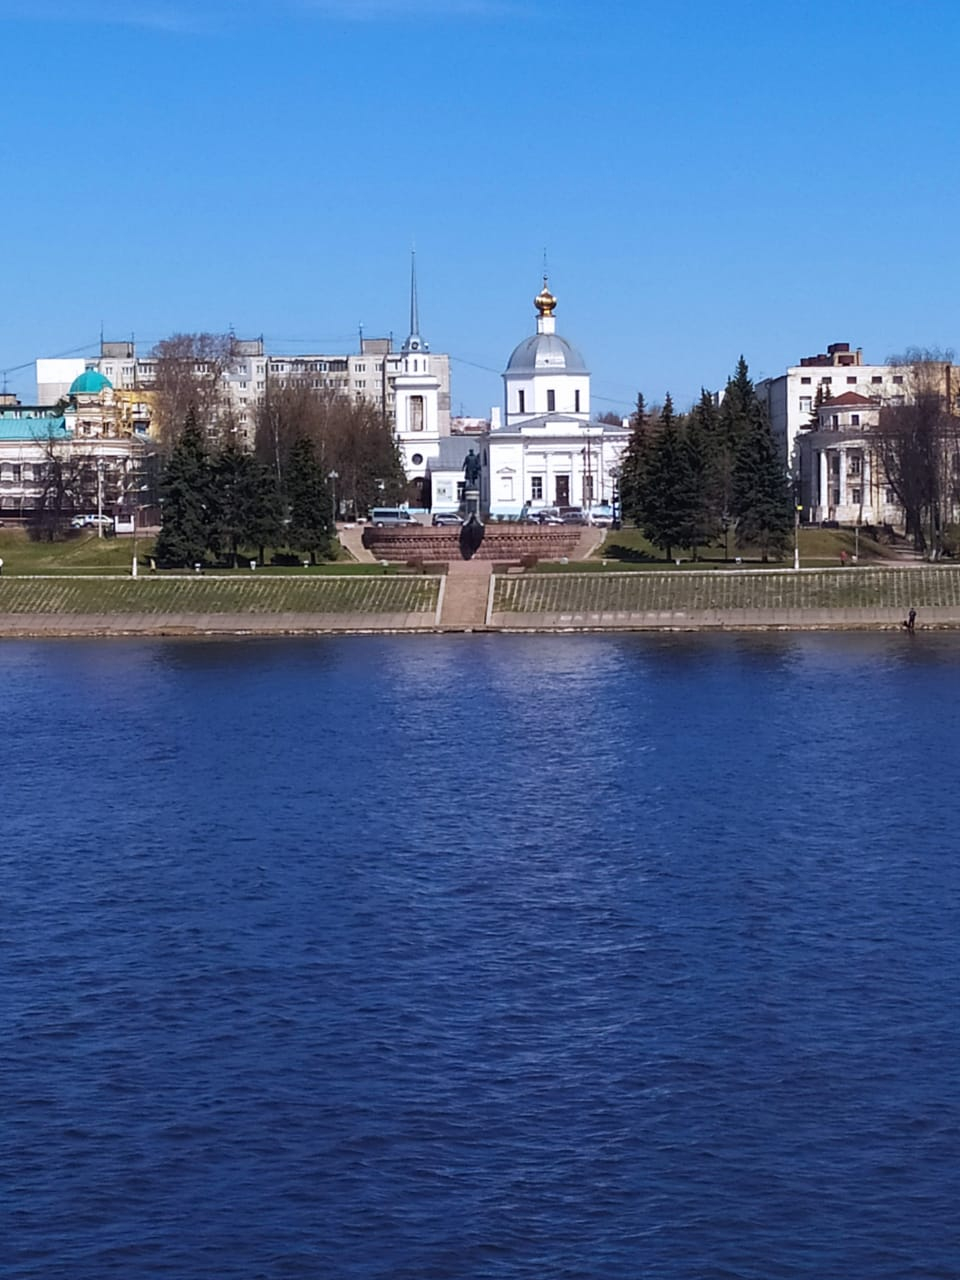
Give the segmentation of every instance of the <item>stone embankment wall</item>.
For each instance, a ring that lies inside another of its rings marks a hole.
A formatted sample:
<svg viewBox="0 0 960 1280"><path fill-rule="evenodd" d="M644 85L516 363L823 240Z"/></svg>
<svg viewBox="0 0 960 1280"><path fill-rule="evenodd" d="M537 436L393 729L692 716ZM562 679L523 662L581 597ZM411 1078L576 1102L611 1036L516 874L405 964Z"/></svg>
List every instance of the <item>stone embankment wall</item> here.
<svg viewBox="0 0 960 1280"><path fill-rule="evenodd" d="M484 530L484 539L472 558L478 560L519 563L527 557L544 562L576 557L582 533L580 526L544 526L513 524L487 524ZM363 544L379 560L404 563L411 561L439 562L461 560L459 528L407 527L383 527L366 526L362 535Z"/></svg>

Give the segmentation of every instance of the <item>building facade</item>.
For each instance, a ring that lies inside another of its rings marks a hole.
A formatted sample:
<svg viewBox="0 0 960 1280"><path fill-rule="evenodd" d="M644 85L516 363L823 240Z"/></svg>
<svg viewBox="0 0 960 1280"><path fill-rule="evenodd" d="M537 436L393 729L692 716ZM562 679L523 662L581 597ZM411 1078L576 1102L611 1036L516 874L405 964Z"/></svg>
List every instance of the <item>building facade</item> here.
<svg viewBox="0 0 960 1280"><path fill-rule="evenodd" d="M820 402L847 394L878 400L881 405L894 406L906 403L910 394L910 366L898 364L864 364L861 349L852 349L848 343L833 343L822 353L801 359L798 365L789 367L783 375L758 381L755 388L758 398L766 407L772 431L782 450L785 462L795 474L798 463L797 444L799 432L814 425ZM952 365L940 362L937 367L946 404L954 403Z"/></svg>
<svg viewBox="0 0 960 1280"><path fill-rule="evenodd" d="M557 302L544 279L543 289L534 301L537 317L536 332L521 342L511 354L504 372L504 411L492 410L490 431L482 441L481 504L496 518L515 518L548 507L581 507L588 510L596 504L612 502L617 492L621 458L629 438L629 428L593 421L590 415L590 375L581 353L556 331L555 313Z"/></svg>
<svg viewBox="0 0 960 1280"><path fill-rule="evenodd" d="M139 403L116 391L108 379L94 370L83 370L57 399L65 402L62 413L52 413L44 408L9 404L0 406L0 518L21 522L32 521L45 512L55 518L100 512L114 517L138 511L155 501L147 466L148 448L141 418L131 413L131 405Z"/></svg>

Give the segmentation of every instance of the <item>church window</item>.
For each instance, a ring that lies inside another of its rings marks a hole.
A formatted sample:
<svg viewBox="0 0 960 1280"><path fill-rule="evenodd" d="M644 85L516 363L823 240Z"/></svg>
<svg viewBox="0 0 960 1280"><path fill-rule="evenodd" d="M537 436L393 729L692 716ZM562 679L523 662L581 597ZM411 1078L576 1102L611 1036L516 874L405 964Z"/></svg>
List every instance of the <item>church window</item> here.
<svg viewBox="0 0 960 1280"><path fill-rule="evenodd" d="M555 412L556 406L556 397L554 389L547 389L547 412Z"/></svg>
<svg viewBox="0 0 960 1280"><path fill-rule="evenodd" d="M542 475L535 475L530 477L531 483L531 501L542 501L543 497L543 479Z"/></svg>
<svg viewBox="0 0 960 1280"><path fill-rule="evenodd" d="M411 461L414 466L418 466L422 465L423 461L423 455L418 452L411 455Z"/></svg>
<svg viewBox="0 0 960 1280"><path fill-rule="evenodd" d="M519 389L518 392L518 412L522 414L525 412L525 393L523 389Z"/></svg>
<svg viewBox="0 0 960 1280"><path fill-rule="evenodd" d="M574 411L579 413L581 408L581 394L579 389L576 389L574 393Z"/></svg>
<svg viewBox="0 0 960 1280"><path fill-rule="evenodd" d="M424 397L419 395L410 396L410 401L409 422L411 431L424 431Z"/></svg>

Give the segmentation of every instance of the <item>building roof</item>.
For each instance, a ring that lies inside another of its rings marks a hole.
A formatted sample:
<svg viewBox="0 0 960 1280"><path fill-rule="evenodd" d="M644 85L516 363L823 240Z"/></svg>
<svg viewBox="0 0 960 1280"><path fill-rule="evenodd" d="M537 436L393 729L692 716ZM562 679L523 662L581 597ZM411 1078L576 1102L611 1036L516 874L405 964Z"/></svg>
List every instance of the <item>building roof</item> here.
<svg viewBox="0 0 960 1280"><path fill-rule="evenodd" d="M71 438L71 433L66 429L64 417L48 416L24 417L4 417L0 414L0 441L33 443L51 438L64 439Z"/></svg>
<svg viewBox="0 0 960 1280"><path fill-rule="evenodd" d="M554 333L538 333L525 339L515 348L508 361L506 373L524 373L556 371L562 373L587 374L588 370L581 354L563 337Z"/></svg>
<svg viewBox="0 0 960 1280"><path fill-rule="evenodd" d="M72 396L77 394L94 395L98 394L105 389L112 389L112 384L104 375L93 369L87 369L72 382L68 394Z"/></svg>
<svg viewBox="0 0 960 1280"><path fill-rule="evenodd" d="M463 471L464 462L470 449L477 452L481 437L454 435L440 438L438 442L438 456L428 459L428 468L432 471Z"/></svg>
<svg viewBox="0 0 960 1280"><path fill-rule="evenodd" d="M559 429L566 434L570 429L587 430L593 436L600 434L629 436L629 429L622 426L596 421L585 421L583 417L559 412L551 414L528 417L505 424L491 430L490 436L518 436L532 429L547 432L553 429Z"/></svg>
<svg viewBox="0 0 960 1280"><path fill-rule="evenodd" d="M841 395L832 397L821 402L820 409L828 409L835 407L863 406L874 407L879 403L878 399L863 396L854 392L846 392Z"/></svg>

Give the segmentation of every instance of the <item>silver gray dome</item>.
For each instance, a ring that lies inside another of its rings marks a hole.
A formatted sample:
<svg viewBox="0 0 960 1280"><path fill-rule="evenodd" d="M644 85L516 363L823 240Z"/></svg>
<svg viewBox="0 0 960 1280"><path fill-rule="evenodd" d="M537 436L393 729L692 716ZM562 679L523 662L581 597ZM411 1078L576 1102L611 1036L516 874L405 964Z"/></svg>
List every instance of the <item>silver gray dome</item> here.
<svg viewBox="0 0 960 1280"><path fill-rule="evenodd" d="M506 373L520 373L555 370L559 372L587 375L588 371L581 355L566 339L556 334L538 333L527 338L515 348L508 361Z"/></svg>

